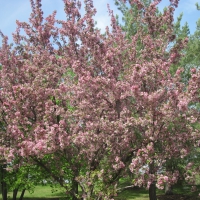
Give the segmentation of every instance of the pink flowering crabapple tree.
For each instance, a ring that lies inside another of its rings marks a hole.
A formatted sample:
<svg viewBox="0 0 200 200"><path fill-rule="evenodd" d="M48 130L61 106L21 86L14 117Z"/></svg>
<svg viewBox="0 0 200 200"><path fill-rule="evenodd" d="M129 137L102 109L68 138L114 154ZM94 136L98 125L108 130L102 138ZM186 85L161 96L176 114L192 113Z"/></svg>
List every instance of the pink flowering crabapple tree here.
<svg viewBox="0 0 200 200"><path fill-rule="evenodd" d="M171 48L176 45L176 41L179 41L182 37L182 39L188 37L188 43L186 48L184 49L180 49L181 51L184 55L181 59L170 67L170 73L176 72L177 68L181 66L181 67L186 68L188 68L183 71L182 76L182 81L186 83L187 83L187 77L190 76L190 66L196 67L199 64L194 65L194 60L195 60L192 55L195 55L194 51L195 47L194 46L192 47L191 43L195 44L199 41L197 40L199 39L195 40L195 37L191 36L189 38L189 34L188 24L185 24L182 28L180 23L182 18L181 14L177 19L175 23L173 23L173 28L175 40L173 40L173 41L169 48ZM137 31L137 26L138 22L134 18L138 13L143 14L142 11L146 12L144 11L146 10L138 10L138 8L136 4L129 5L129 4L122 2L120 2L116 0L116 5L118 5L118 9L122 12L123 18L123 24L120 25L122 28L126 33L126 37L128 38L132 38L132 37ZM169 172L169 168L173 168L173 170L178 169L179 171L179 184L184 182L184 177L185 169L187 168L184 163L188 164L186 163L193 161L193 159L198 160L197 156L198 154L198 149L196 152L194 148L193 153L188 155L185 159L186 160L175 158L177 159L169 159L165 164ZM141 3L146 7L150 5L151 1L149 0L142 0ZM165 189L167 194L172 193L172 191L167 190L167 183L165 183ZM194 35L198 35L196 30ZM159 15L159 11L157 11L157 15ZM199 164L195 161L196 165L198 165ZM196 105L197 110L198 109L198 105ZM191 49L190 50L187 48L191 47ZM140 47L141 46L136 47L139 49ZM187 54L189 55L191 56L187 56ZM198 59L198 55L196 58Z"/></svg>
<svg viewBox="0 0 200 200"><path fill-rule="evenodd" d="M199 114L194 106L199 100L200 72L195 69L191 69L191 77L186 86L181 80L182 67L178 69L174 75L169 74L170 66L178 61L181 57L180 50L184 48L187 43L187 39L181 40L172 48L168 51L168 46L174 40L173 27L173 13L178 1L172 1L169 7L160 16L156 16L156 7L160 1L153 1L147 8L138 0L129 1L132 4L136 4L143 14L138 13L135 19L138 23L137 33L129 40L118 25L112 12L109 8L111 20L111 30L107 27L104 35L96 28L93 18L96 11L91 0L85 0L85 13L83 18L80 13L81 2L74 0L64 0L66 20L55 20L56 12L44 19L41 7L41 0L30 0L32 8L31 16L28 23L17 21L17 30L13 35L14 45L8 44L8 38L4 35L0 52L0 62L2 66L0 73L0 118L2 123L0 151L3 159L9 164L15 159L20 158L23 166L23 157L31 163L36 164L63 187L66 189L66 193L74 200L81 199L87 200L96 199L111 199L117 194L119 178L126 176L129 172L133 173L133 185L149 187L150 200L156 199L155 192L155 186L162 188L166 181L172 184L177 181L179 175L178 171L162 170L168 159L187 156L193 146L199 146L199 131L195 125L199 119ZM24 30L24 34L20 34L20 29ZM141 48L137 49L139 43Z"/></svg>

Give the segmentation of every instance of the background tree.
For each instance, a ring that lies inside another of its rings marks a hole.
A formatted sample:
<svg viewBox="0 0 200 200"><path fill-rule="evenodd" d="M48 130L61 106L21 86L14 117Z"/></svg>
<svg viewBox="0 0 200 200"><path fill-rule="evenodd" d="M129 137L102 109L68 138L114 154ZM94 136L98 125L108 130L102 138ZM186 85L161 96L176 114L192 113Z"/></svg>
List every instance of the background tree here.
<svg viewBox="0 0 200 200"><path fill-rule="evenodd" d="M137 8L139 7L135 4L128 4L123 1L117 0L115 0L115 4L120 11L121 11L122 15L122 24L120 24L121 27L124 32L126 33L126 37L130 39L131 39L131 37L137 33L138 29L141 25L139 21L135 20L137 18L138 14L142 16L144 16L145 11L143 9ZM140 3L146 7L147 7L151 4L152 0L142 0ZM118 17L117 15L117 18L119 21Z"/></svg>
<svg viewBox="0 0 200 200"><path fill-rule="evenodd" d="M184 51L183 53L184 55L180 61L179 64L180 65L186 69L186 73L184 75L183 73L183 78L187 83L188 78L191 76L190 71L191 68L194 67L198 69L199 69L200 62L199 58L200 40L199 41L200 33L200 18L197 22L197 26L195 31L193 35L192 33L189 38L189 41L187 47Z"/></svg>

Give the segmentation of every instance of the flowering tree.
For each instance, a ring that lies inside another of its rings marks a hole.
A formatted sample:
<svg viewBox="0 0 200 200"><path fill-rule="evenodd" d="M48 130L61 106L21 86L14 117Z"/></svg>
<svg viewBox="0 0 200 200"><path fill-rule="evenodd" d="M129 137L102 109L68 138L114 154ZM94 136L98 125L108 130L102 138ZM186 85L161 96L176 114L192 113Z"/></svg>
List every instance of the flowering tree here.
<svg viewBox="0 0 200 200"><path fill-rule="evenodd" d="M191 54L195 56L194 49L199 45L195 46L190 45L198 42L197 40L195 41L193 36L190 37L189 36L189 30L187 22L184 26L181 26L181 25L182 13L177 19L175 23L173 23L173 28L174 38L171 43L167 44L169 45L167 51L177 45L177 41L179 44L179 40L186 39L184 38L189 37L188 43L186 48L182 49L182 48L179 49L180 51L184 56L180 56L182 57L176 62L170 66L170 72L171 74L175 74L178 68L183 66L184 70L181 76L182 76L182 79L186 84L188 80L188 76L190 76L190 66L191 66L195 67L199 65L193 65L195 59L192 58ZM125 30L126 37L130 39L131 40L133 35L134 36L137 32L137 27L141 27L141 23L136 20L138 14L139 14L143 17L145 17L145 9L143 9L139 8L136 4L131 4L131 5L126 2L115 0L117 6L118 4L118 8L121 12L123 16L122 18L123 22L124 23L120 24L121 27L124 32ZM179 169L179 177L183 182L186 166L182 163L188 163L188 160L191 160L192 155L185 157L186 161L184 162L181 158L181 160L176 158L168 159L168 160L165 165L166 166L168 171L173 168L173 170L178 169ZM150 0L143 0L139 2L144 6L142 7L147 7L153 2ZM172 187L168 187L167 181L165 184L165 188L166 194L172 194ZM141 43L138 43L137 50L138 52L142 47ZM157 12L154 14L157 16L161 15L157 7ZM147 27L147 24L143 23L143 25ZM198 56L195 57L198 59Z"/></svg>
<svg viewBox="0 0 200 200"><path fill-rule="evenodd" d="M97 199L109 199L116 194L118 180L130 170L134 175L134 184L140 186L145 185L150 188L150 200L155 199L155 182L160 189L165 181L175 182L178 177L178 171L159 171L169 158L184 157L190 152L191 144L198 145L199 131L193 124L197 123L199 114L195 108L195 103L199 101L200 72L192 68L188 86L181 82L181 75L182 69L178 69L173 77L169 72L170 66L181 58L179 51L187 44L187 39L181 40L171 49L167 52L168 44L174 40L172 26L174 9L177 5L177 1L171 1L171 4L162 15L156 16L156 7L159 2L155 1L146 7L138 0L130 2L137 5L139 10L143 10L144 16L139 13L135 18L139 25L137 31L130 41L126 37L123 31L117 25L115 17L110 9L111 23L111 32L108 27L104 36L96 28L92 17L96 13L91 0L85 0L85 14L82 18L79 11L81 5L79 1L73 0L64 0L65 5L64 9L67 17L65 21L55 19L55 12L44 20L41 8L41 0L31 1L32 9L30 23L17 22L18 27L16 33L13 34L14 46L9 45L5 36L0 51L0 62L2 66L0 74L0 101L1 105L0 110L3 127L1 131L1 145L0 151L3 158L10 162L17 157L25 157L39 166L64 187L69 195L75 199L82 198L86 200ZM20 34L21 28L25 31L25 35ZM137 50L138 41L142 49ZM77 192L80 185L81 191Z"/></svg>

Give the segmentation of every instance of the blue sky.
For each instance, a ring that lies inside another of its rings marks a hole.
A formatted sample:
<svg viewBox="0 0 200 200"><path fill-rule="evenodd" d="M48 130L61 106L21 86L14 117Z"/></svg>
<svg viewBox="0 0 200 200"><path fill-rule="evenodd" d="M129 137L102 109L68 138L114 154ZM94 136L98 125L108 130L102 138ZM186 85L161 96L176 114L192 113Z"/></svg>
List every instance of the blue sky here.
<svg viewBox="0 0 200 200"><path fill-rule="evenodd" d="M12 32L14 32L16 28L16 23L15 25L16 20L23 21L28 21L31 10L29 0L4 0L0 0L0 29L3 33L9 37L10 42L12 37ZM200 18L200 11L197 11L194 3L199 2L200 5L200 0L180 0L179 6L176 10L175 15L175 20L182 11L184 13L182 22L184 23L187 21L189 25L191 33L193 33L195 29L197 19ZM113 10L115 14L119 14L119 11L117 10L113 0L94 0L94 5L97 9L97 13L95 17L95 21L97 21L98 27L104 30L105 27L110 24L110 21L107 10L107 4L110 4L111 9ZM49 14L54 10L58 11L57 12L57 19L65 19L65 14L63 10L63 0L42 0L43 10L46 17ZM162 9L169 4L169 0L163 0L160 4L160 9Z"/></svg>

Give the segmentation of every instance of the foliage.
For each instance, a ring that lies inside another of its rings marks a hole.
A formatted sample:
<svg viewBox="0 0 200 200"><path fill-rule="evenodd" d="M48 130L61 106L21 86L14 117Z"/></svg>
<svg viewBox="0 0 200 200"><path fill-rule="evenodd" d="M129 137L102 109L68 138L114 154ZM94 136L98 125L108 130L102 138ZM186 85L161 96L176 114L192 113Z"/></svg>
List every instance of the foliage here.
<svg viewBox="0 0 200 200"><path fill-rule="evenodd" d="M125 33L127 38L131 39L131 37L137 33L138 29L141 25L141 22L137 20L134 19L136 19L138 15L143 16L144 16L146 10L138 8L138 6L137 5L133 3L134 4L128 4L123 1L117 0L115 0L115 4L121 12L122 14L122 18L123 26L121 23L120 25L122 29ZM142 0L141 3L142 4L146 7L147 7L151 4L152 0ZM117 18L118 20L118 15ZM145 25L144 23L143 25Z"/></svg>

